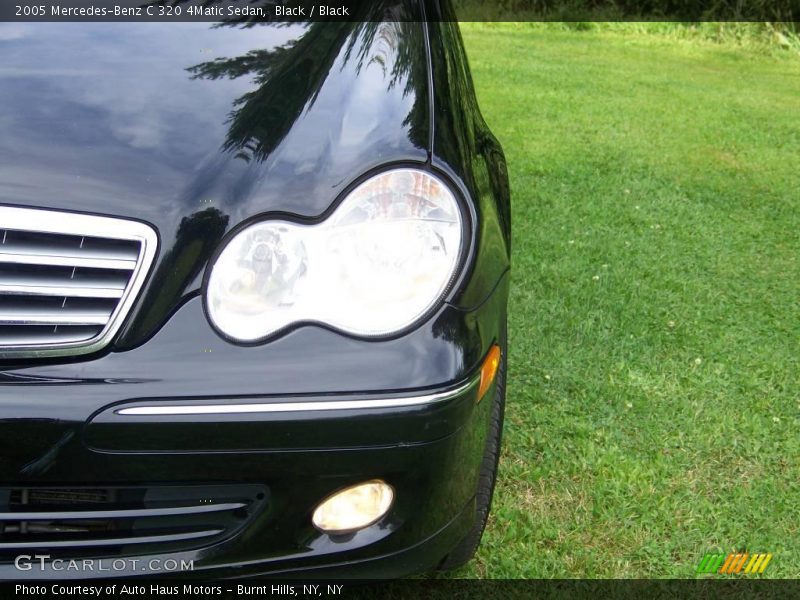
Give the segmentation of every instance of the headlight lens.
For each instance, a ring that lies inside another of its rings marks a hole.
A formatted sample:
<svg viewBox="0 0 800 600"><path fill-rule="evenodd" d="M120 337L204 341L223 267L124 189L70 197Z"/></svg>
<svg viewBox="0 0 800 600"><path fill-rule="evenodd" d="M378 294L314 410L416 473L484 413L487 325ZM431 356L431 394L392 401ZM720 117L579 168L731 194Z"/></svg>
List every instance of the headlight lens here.
<svg viewBox="0 0 800 600"><path fill-rule="evenodd" d="M257 341L292 323L302 321L322 322L357 335L382 335L400 331L422 316L440 300L456 273L463 242L462 214L454 195L443 182L428 172L406 168L380 173L358 186L325 221L310 226L283 220L266 220L253 224L234 236L220 253L210 273L206 293L207 312L213 324L226 335L244 343Z"/></svg>

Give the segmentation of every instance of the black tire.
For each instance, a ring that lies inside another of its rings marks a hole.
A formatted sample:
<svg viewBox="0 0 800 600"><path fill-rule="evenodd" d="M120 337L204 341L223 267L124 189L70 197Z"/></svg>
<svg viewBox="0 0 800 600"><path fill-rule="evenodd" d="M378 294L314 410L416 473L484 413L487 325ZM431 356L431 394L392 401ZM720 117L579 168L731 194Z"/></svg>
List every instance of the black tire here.
<svg viewBox="0 0 800 600"><path fill-rule="evenodd" d="M503 350L501 360L496 377L496 385L491 412L489 425L476 494L476 509L475 522L471 530L439 564L438 570L450 570L463 566L472 559L480 543L490 511L497 473L500 454L505 407L507 350L507 345Z"/></svg>

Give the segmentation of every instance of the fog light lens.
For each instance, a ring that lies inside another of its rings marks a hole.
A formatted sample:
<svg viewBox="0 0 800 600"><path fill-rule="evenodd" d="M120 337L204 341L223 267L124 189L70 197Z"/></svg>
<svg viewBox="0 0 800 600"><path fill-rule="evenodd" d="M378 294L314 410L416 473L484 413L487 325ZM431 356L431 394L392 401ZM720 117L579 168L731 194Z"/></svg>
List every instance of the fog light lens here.
<svg viewBox="0 0 800 600"><path fill-rule="evenodd" d="M376 522L387 513L392 504L394 496L393 488L384 482L376 480L349 487L334 494L322 502L315 510L312 519L314 526L326 533L347 533L362 529Z"/></svg>

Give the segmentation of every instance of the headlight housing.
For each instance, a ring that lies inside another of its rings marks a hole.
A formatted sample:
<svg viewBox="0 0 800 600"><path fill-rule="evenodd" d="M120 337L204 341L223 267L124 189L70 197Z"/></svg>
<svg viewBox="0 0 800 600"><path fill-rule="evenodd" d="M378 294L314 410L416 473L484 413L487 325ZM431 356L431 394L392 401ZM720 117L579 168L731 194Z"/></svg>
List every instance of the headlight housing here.
<svg viewBox="0 0 800 600"><path fill-rule="evenodd" d="M456 276L464 244L464 217L455 196L445 183L429 172L410 168L400 168L380 173L359 184L323 222L308 224L278 219L266 219L247 226L230 239L219 254L210 271L205 292L206 309L211 323L225 336L244 343L257 342L296 322L319 322L356 335L369 336L389 335L405 329L431 310L445 295Z"/></svg>

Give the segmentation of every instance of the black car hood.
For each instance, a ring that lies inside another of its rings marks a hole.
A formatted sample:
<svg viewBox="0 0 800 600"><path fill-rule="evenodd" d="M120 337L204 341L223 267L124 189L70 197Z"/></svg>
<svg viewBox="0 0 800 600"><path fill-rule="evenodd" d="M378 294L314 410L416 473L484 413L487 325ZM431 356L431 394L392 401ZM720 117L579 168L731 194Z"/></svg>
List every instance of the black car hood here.
<svg viewBox="0 0 800 600"><path fill-rule="evenodd" d="M320 216L356 177L386 162L428 160L430 123L424 26L413 22L378 22L381 11L415 11L416 2L373 3L364 22L295 24L126 23L0 24L0 203L114 215L142 220L156 226L160 239L159 256L145 291L118 339L116 349L135 346L156 331L185 298L199 288L205 266L224 234L247 218L276 210L308 217Z"/></svg>

